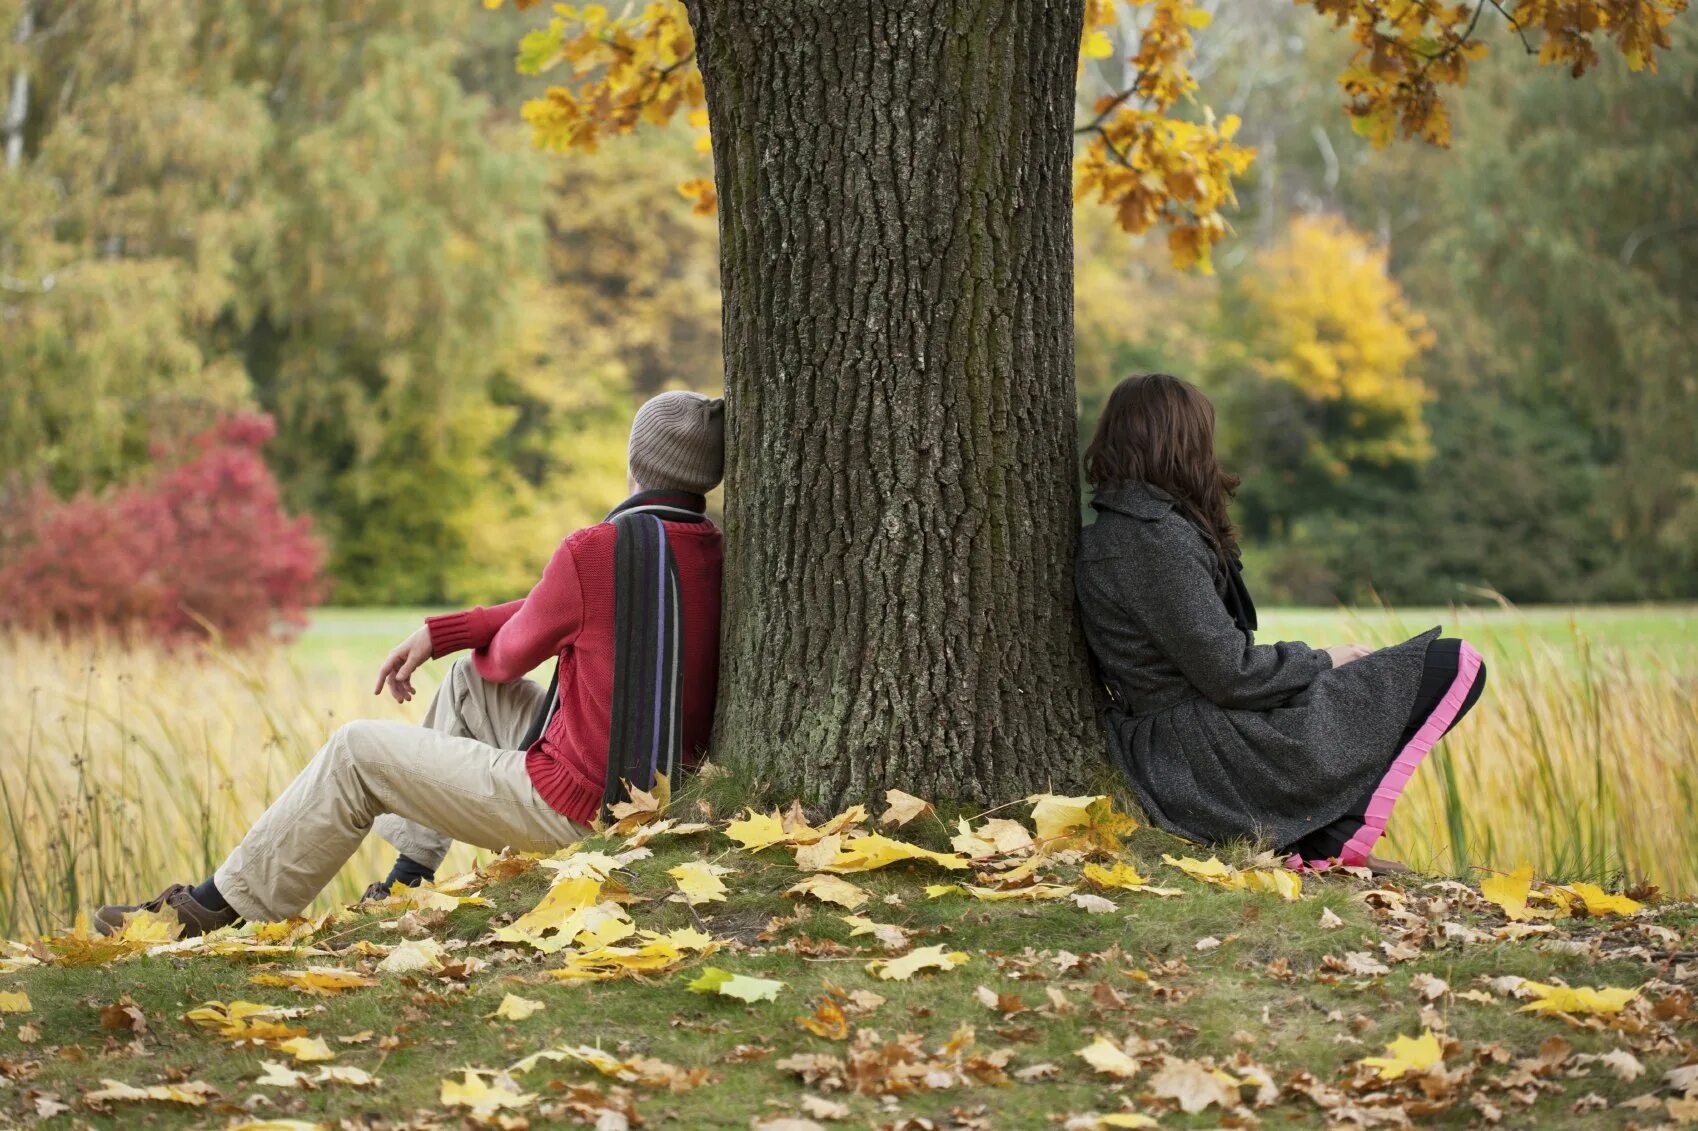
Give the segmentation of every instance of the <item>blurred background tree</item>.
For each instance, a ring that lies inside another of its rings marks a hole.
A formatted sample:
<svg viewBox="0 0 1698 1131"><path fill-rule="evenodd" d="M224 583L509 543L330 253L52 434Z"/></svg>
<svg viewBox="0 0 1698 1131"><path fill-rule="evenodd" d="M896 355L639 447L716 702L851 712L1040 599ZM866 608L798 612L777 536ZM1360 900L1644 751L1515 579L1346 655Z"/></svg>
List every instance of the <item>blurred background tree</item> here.
<svg viewBox="0 0 1698 1131"><path fill-rule="evenodd" d="M333 600L346 603L429 603L503 598L524 591L564 532L599 518L624 490L623 430L640 398L673 383L712 389L720 383L716 239L711 222L692 215L674 186L703 167L688 138L664 139L597 169L566 170L532 149L512 107L527 87L512 71L513 21L452 0L354 0L338 4L0 1L0 70L9 96L22 86L15 161L0 177L0 487L15 499L43 485L60 497L118 486L147 475L156 444L170 450L229 414L256 407L274 416L279 434L266 450L291 509L312 515L329 545Z"/></svg>
<svg viewBox="0 0 1698 1131"><path fill-rule="evenodd" d="M0 490L13 500L120 488L155 475L154 444L180 448L220 419L253 409L274 415L279 433L265 450L291 510L311 515L329 547L330 598L343 603L497 600L520 592L567 529L599 517L623 490L623 428L640 397L669 384L712 389L721 383L716 229L677 188L712 171L691 121L636 133L583 162L534 151L517 107L546 83L514 72L514 45L536 19L459 0L344 0L335 4L0 0ZM1089 202L1077 207L1077 382L1084 431L1113 382L1133 370L1162 368L1199 380L1220 405L1226 454L1250 479L1241 498L1255 580L1270 600L1445 602L1489 586L1521 602L1698 597L1698 194L1698 66L1690 23L1678 20L1656 76L1607 51L1582 81L1526 63L1513 31L1490 31L1494 52L1445 95L1450 148L1372 144L1339 109L1354 44L1307 8L1275 0L1211 3L1176 115L1241 119L1232 143L1255 150L1205 274L1175 269L1163 229L1133 238ZM1081 71L1081 118L1127 81L1125 53L1112 45ZM1122 44L1137 36L1159 6L1106 5Z"/></svg>

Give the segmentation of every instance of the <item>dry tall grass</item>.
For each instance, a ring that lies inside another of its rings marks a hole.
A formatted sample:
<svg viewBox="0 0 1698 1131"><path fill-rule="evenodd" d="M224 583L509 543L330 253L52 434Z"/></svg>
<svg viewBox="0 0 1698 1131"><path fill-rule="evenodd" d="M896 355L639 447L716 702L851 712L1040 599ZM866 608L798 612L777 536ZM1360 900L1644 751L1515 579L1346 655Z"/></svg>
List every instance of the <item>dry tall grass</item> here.
<svg viewBox="0 0 1698 1131"><path fill-rule="evenodd" d="M73 645L0 634L0 814L6 851L0 855L0 937L14 937L62 925L102 902L146 898L171 881L196 882L210 873L245 829L341 723L357 717L421 718L429 691L404 708L370 695L370 685L352 670L302 671L281 651L258 657L178 653L92 641ZM365 884L385 873L392 858L382 843L372 837L320 901L353 899ZM448 869L470 862L470 849L457 845Z"/></svg>
<svg viewBox="0 0 1698 1131"><path fill-rule="evenodd" d="M1388 830L1397 854L1411 863L1460 874L1471 865L1507 867L1531 861L1542 874L1654 882L1672 894L1698 894L1698 826L1691 820L1698 797L1698 671L1593 643L1577 629L1564 645L1524 640L1510 655L1488 659L1488 686L1483 700L1415 777Z"/></svg>
<svg viewBox="0 0 1698 1131"><path fill-rule="evenodd" d="M341 722L364 715L417 719L429 694L405 708L371 697L364 666L298 669L282 651L255 659L208 653L197 659L99 642L71 646L0 635L0 811L7 850L0 858L0 937L55 927L104 900L151 894L167 882L204 878L250 822ZM1405 860L1440 871L1533 862L1543 875L1645 878L1681 895L1698 892L1698 827L1691 819L1698 786L1698 672L1594 649L1578 631L1562 644L1527 639L1497 654L1489 644L1490 685L1483 702L1419 775L1392 820L1393 847ZM326 899L347 899L388 866L387 852L374 838L338 879ZM465 864L471 852L461 845L449 867Z"/></svg>

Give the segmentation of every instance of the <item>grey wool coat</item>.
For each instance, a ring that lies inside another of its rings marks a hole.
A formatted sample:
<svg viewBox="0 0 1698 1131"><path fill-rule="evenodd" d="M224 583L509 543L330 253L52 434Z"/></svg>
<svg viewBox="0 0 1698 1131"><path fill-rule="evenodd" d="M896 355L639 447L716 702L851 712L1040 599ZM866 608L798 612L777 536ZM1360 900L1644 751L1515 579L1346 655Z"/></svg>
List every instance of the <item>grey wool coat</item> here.
<svg viewBox="0 0 1698 1131"><path fill-rule="evenodd" d="M1097 521L1082 532L1075 577L1083 630L1113 700L1104 717L1110 755L1155 824L1204 844L1247 837L1279 849L1346 814L1363 801L1391 765L1418 690L1428 645L1438 628L1334 670L1327 652L1296 641L1256 645L1251 631L1237 626L1215 584L1215 554L1198 529L1177 510L1171 495L1142 482L1096 494Z"/></svg>

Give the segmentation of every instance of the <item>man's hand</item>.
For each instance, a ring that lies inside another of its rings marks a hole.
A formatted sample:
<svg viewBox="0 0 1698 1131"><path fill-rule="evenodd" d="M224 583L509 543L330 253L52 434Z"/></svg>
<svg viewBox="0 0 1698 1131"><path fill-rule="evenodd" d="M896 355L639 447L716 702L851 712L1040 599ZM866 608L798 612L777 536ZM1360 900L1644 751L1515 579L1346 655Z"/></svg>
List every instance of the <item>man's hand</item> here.
<svg viewBox="0 0 1698 1131"><path fill-rule="evenodd" d="M381 695L386 682L396 702L403 703L410 701L415 693L410 677L417 668L432 657L432 645L428 626L422 626L391 651L379 670L374 694Z"/></svg>
<svg viewBox="0 0 1698 1131"><path fill-rule="evenodd" d="M1353 661L1364 657L1372 653L1374 649L1360 643L1354 643L1333 646L1323 649L1331 656L1333 668L1337 668Z"/></svg>

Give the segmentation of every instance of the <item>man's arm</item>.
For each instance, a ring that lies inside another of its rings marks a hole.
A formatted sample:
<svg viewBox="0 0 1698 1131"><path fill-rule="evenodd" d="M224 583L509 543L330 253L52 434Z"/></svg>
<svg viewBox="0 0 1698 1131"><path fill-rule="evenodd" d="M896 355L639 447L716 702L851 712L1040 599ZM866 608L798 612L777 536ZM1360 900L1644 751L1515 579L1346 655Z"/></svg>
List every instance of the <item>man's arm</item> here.
<svg viewBox="0 0 1698 1131"><path fill-rule="evenodd" d="M563 541L549 561L542 576L524 600L497 606L427 619L433 654L439 656L466 646L473 649L473 661L482 677L493 682L509 682L519 679L562 650L579 632L583 618L583 602L575 558L575 548L590 532L586 528Z"/></svg>
<svg viewBox="0 0 1698 1131"><path fill-rule="evenodd" d="M393 649L380 668L373 694L381 694L386 684L397 702L408 702L415 693L410 677L424 662L470 648L480 674L495 683L517 680L566 646L582 623L582 600L573 553L575 535L558 546L541 579L525 599L426 618L426 623Z"/></svg>

